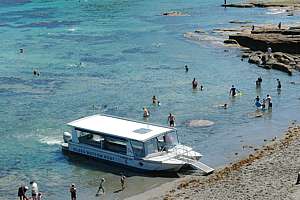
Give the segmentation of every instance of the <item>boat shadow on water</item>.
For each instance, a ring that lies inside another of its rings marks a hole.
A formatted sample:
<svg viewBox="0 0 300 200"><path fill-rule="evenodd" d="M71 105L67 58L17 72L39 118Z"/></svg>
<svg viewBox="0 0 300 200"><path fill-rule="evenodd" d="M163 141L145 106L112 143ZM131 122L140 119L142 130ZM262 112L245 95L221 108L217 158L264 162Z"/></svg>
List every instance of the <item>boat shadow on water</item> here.
<svg viewBox="0 0 300 200"><path fill-rule="evenodd" d="M107 160L103 161L103 160L71 152L67 152L63 151L63 153L65 157L70 164L92 170L98 170L107 173L109 173L117 175L124 174L128 177L138 176L151 177L159 177L174 178L178 178L180 177L179 173L181 174L181 172L177 173L175 172L163 172L151 171L147 172L131 167L123 165L120 165L114 162L107 161ZM184 168L184 173L187 173L185 166Z"/></svg>

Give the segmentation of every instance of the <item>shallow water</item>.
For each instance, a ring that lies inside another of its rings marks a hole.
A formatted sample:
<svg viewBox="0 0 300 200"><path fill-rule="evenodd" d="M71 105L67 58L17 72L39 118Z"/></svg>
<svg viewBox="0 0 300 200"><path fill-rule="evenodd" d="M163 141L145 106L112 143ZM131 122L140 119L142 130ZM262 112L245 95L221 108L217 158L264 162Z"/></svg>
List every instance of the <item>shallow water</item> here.
<svg viewBox="0 0 300 200"><path fill-rule="evenodd" d="M262 145L264 141L282 133L292 120L299 120L299 85L290 85L290 81L300 82L298 72L292 78L281 72L265 70L241 61L238 49L221 47L219 42L200 41L196 42L183 37L184 33L200 28L208 32L215 28L237 26L227 23L231 20L251 20L257 23L290 23L299 21L299 16L287 17L283 13L277 14L267 9L225 9L219 6L222 2L214 0L205 2L193 1L124 1L106 0L102 1L90 0L71 1L65 0L46 1L42 0L12 0L0 2L0 31L1 37L0 72L0 199L15 199L18 186L22 183L27 183L34 178L47 199L66 199L69 195L68 188L71 183L76 183L80 199L121 199L126 196L142 192L174 178L149 177L127 171L128 188L123 192L116 192L119 188L119 173L124 170L77 158L70 159L62 154L59 145L62 140L62 133L68 129L65 124L70 121L89 114L102 113L116 115L142 120L142 107L147 106L151 113L150 122L166 124L168 113L174 112L182 143L190 145L203 154L203 162L215 167L229 163L247 153L248 149L243 150L242 145ZM269 93L273 98L273 110L258 118L252 118L255 111L254 99L257 94L264 96ZM98 177L106 177L106 196L96 197ZM209 120L215 124L207 127L188 127L187 122L193 120ZM171 10L181 11L190 15L183 17L161 17L160 13ZM232 84L242 91L244 95L231 99L227 95ZM204 87L204 91L192 91L191 82L195 76ZM155 94L161 102L160 108L151 106L151 98ZM261 75L263 79L261 92L255 90L255 81ZM279 95L276 89L276 78L281 78L282 90ZM228 102L229 108L225 110L216 106ZM32 69L38 69L40 76L33 76ZM189 72L185 73L184 64L189 64ZM24 53L19 53L20 48L24 48ZM235 152L240 152L236 157Z"/></svg>

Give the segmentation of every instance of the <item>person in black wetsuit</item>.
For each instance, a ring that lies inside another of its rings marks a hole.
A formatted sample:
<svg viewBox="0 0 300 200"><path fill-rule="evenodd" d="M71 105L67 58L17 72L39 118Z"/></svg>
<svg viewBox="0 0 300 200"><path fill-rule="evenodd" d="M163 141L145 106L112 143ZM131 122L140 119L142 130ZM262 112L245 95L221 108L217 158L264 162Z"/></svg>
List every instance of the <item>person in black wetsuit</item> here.
<svg viewBox="0 0 300 200"><path fill-rule="evenodd" d="M231 95L233 98L236 94L236 90L237 91L235 87L234 86L233 84L230 90L229 95Z"/></svg>
<svg viewBox="0 0 300 200"><path fill-rule="evenodd" d="M195 78L194 78L192 82L192 88L195 89L197 88L198 84L198 83Z"/></svg>

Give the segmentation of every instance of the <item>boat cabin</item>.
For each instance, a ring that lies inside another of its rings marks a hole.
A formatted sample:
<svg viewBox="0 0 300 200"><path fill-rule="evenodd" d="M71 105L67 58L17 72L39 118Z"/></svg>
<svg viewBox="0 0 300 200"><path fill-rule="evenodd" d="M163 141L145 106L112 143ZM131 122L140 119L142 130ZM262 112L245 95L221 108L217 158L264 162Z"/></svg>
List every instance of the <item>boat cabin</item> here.
<svg viewBox="0 0 300 200"><path fill-rule="evenodd" d="M168 152L168 150L178 144L177 130L174 128L130 120L122 118L105 115L94 115L71 122L68 125L72 127L72 137L71 142L94 147L107 151L129 156L136 158L141 158L157 154L157 153Z"/></svg>

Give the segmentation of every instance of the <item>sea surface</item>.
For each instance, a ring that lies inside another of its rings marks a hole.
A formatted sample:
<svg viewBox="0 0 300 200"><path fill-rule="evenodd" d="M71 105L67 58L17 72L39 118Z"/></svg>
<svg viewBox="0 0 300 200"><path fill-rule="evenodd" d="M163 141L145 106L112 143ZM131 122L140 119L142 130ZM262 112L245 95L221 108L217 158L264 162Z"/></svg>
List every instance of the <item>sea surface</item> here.
<svg viewBox="0 0 300 200"><path fill-rule="evenodd" d="M255 8L249 9L223 8L221 0L200 1L166 0L156 1L131 0L0 0L0 160L0 200L17 199L17 188L22 184L29 185L30 180L35 180L46 200L64 200L69 198L69 187L71 183L76 183L79 199L119 199L142 192L166 182L174 180L174 177L150 176L125 170L127 178L127 189L120 193L120 174L124 169L76 157L70 158L62 154L60 146L63 132L69 130L66 123L84 116L101 113L126 117L142 121L142 107L148 107L152 116L147 121L166 125L169 112L174 113L181 143L191 146L204 155L202 161L215 168L222 166L242 157L253 150L242 146L258 147L274 137L279 137L294 120L300 120L300 85L291 85L290 81L300 82L299 72L291 77L282 72L262 69L241 60L238 49L222 46L222 36L211 32L216 28L229 28L239 26L228 22L232 20L249 20L256 24L265 23L293 23L299 21L299 15L289 16L281 10ZM263 117L255 118L254 98L258 95L265 97L269 93L273 100L273 110L265 112ZM184 37L184 33L196 30L201 29L209 33L209 37L199 41L193 41ZM214 122L213 126L192 128L187 125L190 120L208 120ZM95 197L100 177L105 177L106 194L99 197ZM233 99L229 97L228 93L232 83L244 94ZM167 17L160 14L174 10L189 14L182 17ZM204 87L204 91L193 91L191 85L194 76ZM255 81L259 75L263 79L261 91L256 90ZM152 95L156 95L161 103L161 107L156 107L151 104ZM282 81L282 89L279 93L276 88L276 77ZM217 106L228 102L229 108L225 110ZM33 70L37 70L41 75L33 76ZM190 72L185 72L184 67L187 63ZM25 52L20 53L21 47Z"/></svg>

